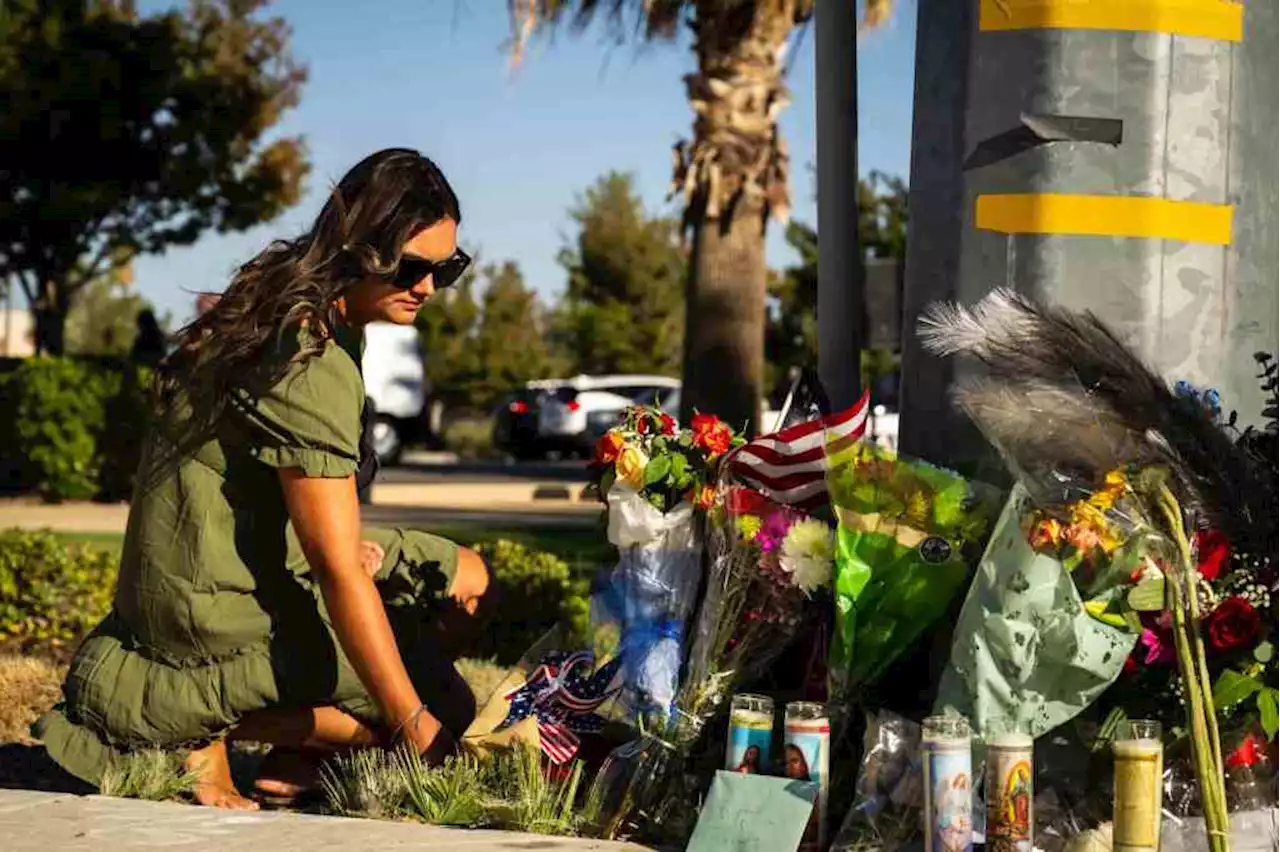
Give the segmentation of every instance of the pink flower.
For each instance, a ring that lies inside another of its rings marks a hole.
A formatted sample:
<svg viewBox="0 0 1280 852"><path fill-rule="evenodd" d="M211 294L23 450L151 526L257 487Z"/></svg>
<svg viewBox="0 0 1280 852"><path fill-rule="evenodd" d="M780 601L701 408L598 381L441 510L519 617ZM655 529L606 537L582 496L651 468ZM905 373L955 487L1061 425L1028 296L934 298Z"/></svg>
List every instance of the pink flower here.
<svg viewBox="0 0 1280 852"><path fill-rule="evenodd" d="M1161 635L1150 629L1144 629L1140 638L1140 642L1147 650L1144 662L1147 666L1158 664L1169 664L1174 661L1175 655L1171 636Z"/></svg>

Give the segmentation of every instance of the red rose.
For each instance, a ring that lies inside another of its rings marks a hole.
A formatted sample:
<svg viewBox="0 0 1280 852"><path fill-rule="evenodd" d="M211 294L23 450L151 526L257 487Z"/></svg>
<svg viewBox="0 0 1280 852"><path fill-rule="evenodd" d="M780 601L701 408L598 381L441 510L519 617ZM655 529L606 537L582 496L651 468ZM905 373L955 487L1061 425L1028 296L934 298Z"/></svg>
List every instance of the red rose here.
<svg viewBox="0 0 1280 852"><path fill-rule="evenodd" d="M636 421L636 432L640 435L644 435L648 433L649 429L649 419L647 415L642 414Z"/></svg>
<svg viewBox="0 0 1280 852"><path fill-rule="evenodd" d="M675 418L669 414L664 413L660 415L661 431L663 435L669 436L675 434L677 427Z"/></svg>
<svg viewBox="0 0 1280 852"><path fill-rule="evenodd" d="M1256 764L1265 757L1264 745L1252 733L1246 733L1237 748L1225 757L1224 764L1225 769L1239 767L1248 767Z"/></svg>
<svg viewBox="0 0 1280 852"><path fill-rule="evenodd" d="M1225 599L1208 617L1205 623L1210 645L1217 651L1225 653L1244 647L1251 646L1259 634L1261 627L1260 617L1254 607L1241 597L1232 596Z"/></svg>
<svg viewBox="0 0 1280 852"><path fill-rule="evenodd" d="M597 443L595 450L595 461L599 464L612 464L618 457L624 444L622 436L615 431L611 430L601 437Z"/></svg>
<svg viewBox="0 0 1280 852"><path fill-rule="evenodd" d="M694 445L703 449L712 457L726 453L730 447L732 442L732 433L728 426L713 415L697 414L693 417L691 425Z"/></svg>
<svg viewBox="0 0 1280 852"><path fill-rule="evenodd" d="M737 486L732 488L729 493L728 504L728 510L733 516L750 515L760 517L777 507L768 498L754 489Z"/></svg>
<svg viewBox="0 0 1280 852"><path fill-rule="evenodd" d="M1200 575L1206 580L1211 582L1219 577L1230 555L1228 540L1222 533L1216 530L1198 530L1195 534L1195 544L1198 557Z"/></svg>

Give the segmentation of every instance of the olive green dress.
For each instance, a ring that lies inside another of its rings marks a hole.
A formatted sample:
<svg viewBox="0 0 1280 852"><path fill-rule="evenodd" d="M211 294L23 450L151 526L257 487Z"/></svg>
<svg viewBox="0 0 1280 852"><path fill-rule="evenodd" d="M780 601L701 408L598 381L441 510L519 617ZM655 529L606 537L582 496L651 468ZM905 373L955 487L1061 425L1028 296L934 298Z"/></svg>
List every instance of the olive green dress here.
<svg viewBox="0 0 1280 852"><path fill-rule="evenodd" d="M276 468L298 468L310 477L344 478L357 472L365 395L359 366L361 338L343 330L316 355L291 366L285 378L259 399L237 396L215 438L149 489L140 489L131 507L113 610L81 645L69 669L62 702L36 722L32 730L64 768L95 786L116 754L145 746L186 751L221 736L247 713L264 708L336 705L368 723L380 723L377 710L340 647L288 517ZM456 672L431 639L433 623L457 564L457 548L448 541L417 531L365 529L364 537L381 545L386 555L376 579L411 676L428 706L459 685ZM298 349L298 339L282 345L269 357L289 358Z"/></svg>

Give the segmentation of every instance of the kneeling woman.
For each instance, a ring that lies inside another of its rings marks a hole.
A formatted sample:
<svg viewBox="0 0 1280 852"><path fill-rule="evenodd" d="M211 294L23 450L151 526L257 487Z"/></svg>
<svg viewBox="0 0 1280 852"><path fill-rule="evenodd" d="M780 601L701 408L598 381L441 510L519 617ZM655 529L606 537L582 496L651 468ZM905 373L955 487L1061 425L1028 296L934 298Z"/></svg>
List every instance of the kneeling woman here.
<svg viewBox="0 0 1280 852"><path fill-rule="evenodd" d="M64 700L33 728L62 767L96 785L111 762L130 750L153 747L179 751L200 779L195 795L200 803L240 809L257 806L234 789L228 766L226 741L240 739L275 745L256 784L260 794L284 796L299 790L320 753L404 740L430 761L447 755L475 713L474 701L451 661L475 631L490 588L487 570L477 554L421 532L361 528L357 489L372 475L362 445L365 398L361 369L362 326L377 320L409 325L432 293L455 282L470 260L455 245L460 206L437 166L412 150L394 149L373 154L345 175L308 234L274 244L241 268L217 305L179 333L176 348L157 373L157 413L132 503L113 611L79 648L64 685Z"/></svg>

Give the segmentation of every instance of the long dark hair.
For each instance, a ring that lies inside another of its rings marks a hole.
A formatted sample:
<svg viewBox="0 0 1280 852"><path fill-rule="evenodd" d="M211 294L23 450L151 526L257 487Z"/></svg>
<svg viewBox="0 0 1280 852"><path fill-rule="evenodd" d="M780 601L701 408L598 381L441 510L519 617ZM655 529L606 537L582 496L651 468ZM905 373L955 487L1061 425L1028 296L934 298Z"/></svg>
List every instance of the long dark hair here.
<svg viewBox="0 0 1280 852"><path fill-rule="evenodd" d="M234 393L247 393L253 398L282 379L293 362L318 354L337 323L336 305L349 288L368 277L395 271L405 242L419 231L448 218L461 223L458 199L439 168L429 159L412 149L394 148L375 152L353 167L336 186L309 231L292 240L278 240L240 268L216 304L175 334L173 353L163 361L157 373L155 389L158 412L169 445L168 460L185 457L211 436ZM315 332L290 359L267 357L269 348L303 324Z"/></svg>

